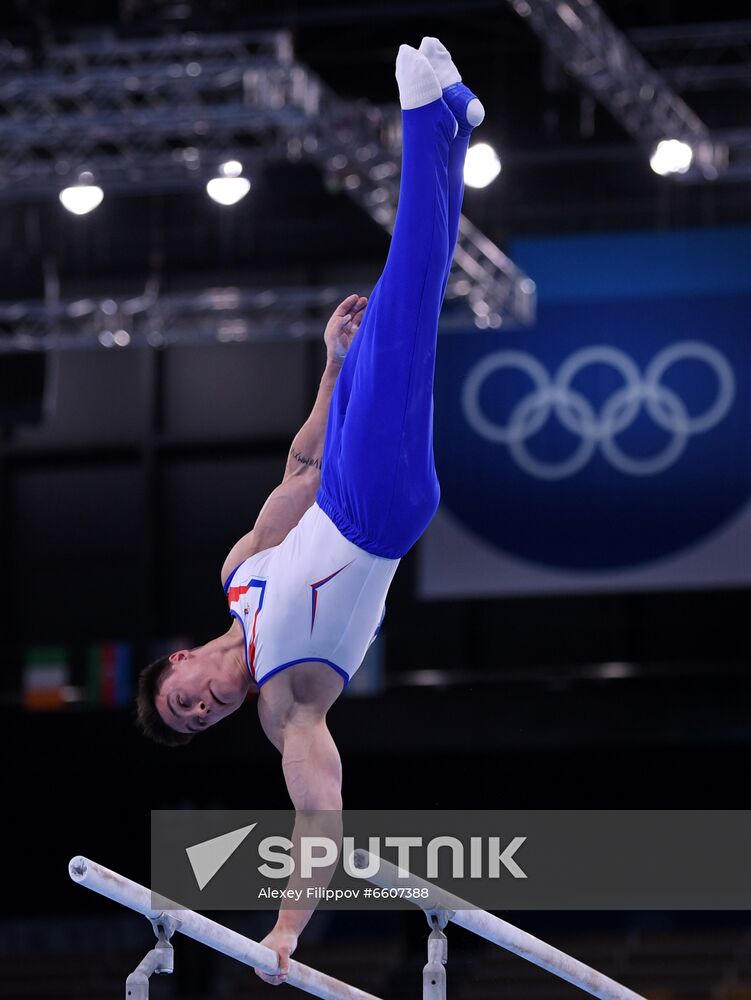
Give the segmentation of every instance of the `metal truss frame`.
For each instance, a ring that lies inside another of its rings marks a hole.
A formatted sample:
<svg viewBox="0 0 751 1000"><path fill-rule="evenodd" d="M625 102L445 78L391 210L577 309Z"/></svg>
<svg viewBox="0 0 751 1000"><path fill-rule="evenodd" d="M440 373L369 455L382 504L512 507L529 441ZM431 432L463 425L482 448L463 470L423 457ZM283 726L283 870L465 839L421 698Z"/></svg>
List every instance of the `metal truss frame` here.
<svg viewBox="0 0 751 1000"><path fill-rule="evenodd" d="M640 50L655 60L663 77L682 91L705 91L717 89L747 88L751 83L751 20L649 27L630 30L628 36Z"/></svg>
<svg viewBox="0 0 751 1000"><path fill-rule="evenodd" d="M32 300L0 303L0 354L42 350L71 350L146 346L158 347L211 342L225 343L261 340L320 339L332 311L350 291L350 285L291 286L259 288L217 287L197 291L163 292L156 282L150 282L142 294L117 298L96 296L74 299ZM456 302L447 304L441 316L441 331L466 330L474 325L484 328L501 325L484 311L481 299L475 300L476 314L458 296ZM473 289L469 294L479 296L482 292Z"/></svg>
<svg viewBox="0 0 751 1000"><path fill-rule="evenodd" d="M215 174L221 163L234 157L253 169L273 161L312 161L322 170L329 190L345 192L385 230L392 232L397 205L400 173L401 121L398 105L381 106L339 98L313 71L295 60L288 32L262 32L233 35L186 35L146 40L118 39L49 47L37 67L28 52L0 49L0 199L51 195L89 170L106 189L148 191L198 187ZM462 217L457 251L446 297L463 301L479 327L532 323L535 311L535 285L497 246ZM0 313L26 317L3 346L24 343L28 349L53 321L60 324L58 347L76 338L65 315L43 303L7 304ZM161 311L184 316L221 339L220 329L201 322L207 293L179 298L157 295ZM299 305L295 290L287 297L275 292L276 330L288 327L290 311ZM249 304L268 291L238 291L241 304ZM245 314L246 330L259 331L260 325ZM298 314L294 329L305 329L305 319ZM184 327L175 321L173 336Z"/></svg>
<svg viewBox="0 0 751 1000"><path fill-rule="evenodd" d="M713 132L673 89L664 75L650 65L633 43L614 26L594 0L507 0L518 15L525 19L566 70L609 110L626 131L642 144L653 144L664 138L680 139L690 145L694 152L693 168L684 175L675 175L676 179L686 181L731 180L751 176L751 158L748 154L749 138L738 130L724 135ZM637 38L647 38L649 28L643 33L634 33ZM683 78L678 76L675 83L683 85Z"/></svg>

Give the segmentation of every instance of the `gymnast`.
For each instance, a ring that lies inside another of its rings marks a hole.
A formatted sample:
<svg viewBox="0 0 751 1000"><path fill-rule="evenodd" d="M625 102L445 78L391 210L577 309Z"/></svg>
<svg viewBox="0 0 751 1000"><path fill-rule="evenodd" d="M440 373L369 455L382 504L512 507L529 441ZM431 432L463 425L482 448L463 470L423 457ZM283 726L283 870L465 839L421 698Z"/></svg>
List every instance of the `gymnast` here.
<svg viewBox="0 0 751 1000"><path fill-rule="evenodd" d="M220 573L233 622L227 632L196 648L176 651L148 666L139 677L138 720L145 735L172 746L181 745L238 709L252 684L258 687L258 713L263 731L281 755L285 781L295 810L341 810L341 757L326 724L327 712L361 663L383 620L386 595L400 560L422 535L437 509L439 492L433 453L433 385L438 322L456 242L463 194L463 169L471 132L485 117L481 103L463 83L447 49L435 38L425 37L418 50L402 44L395 64L402 116L402 167L397 215L385 267L368 300L353 293L336 308L324 332L328 358L312 412L292 443L282 483L269 495L252 529L231 548ZM262 942L279 953L279 975L260 977L274 985L285 981L296 939L314 911L281 909L275 928Z"/></svg>

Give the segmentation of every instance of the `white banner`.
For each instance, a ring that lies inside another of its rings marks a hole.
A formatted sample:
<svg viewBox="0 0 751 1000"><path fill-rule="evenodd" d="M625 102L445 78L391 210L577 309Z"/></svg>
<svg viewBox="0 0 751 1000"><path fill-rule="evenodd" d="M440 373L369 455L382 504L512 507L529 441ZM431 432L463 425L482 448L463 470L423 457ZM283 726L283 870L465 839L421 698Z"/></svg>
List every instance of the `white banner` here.
<svg viewBox="0 0 751 1000"><path fill-rule="evenodd" d="M661 559L658 563L621 571L589 572L564 571L531 563L494 548L461 525L449 511L441 507L419 545L418 556L418 593L423 598L436 599L568 593L618 592L636 590L748 586L751 581L751 503L733 522L709 538L676 556Z"/></svg>

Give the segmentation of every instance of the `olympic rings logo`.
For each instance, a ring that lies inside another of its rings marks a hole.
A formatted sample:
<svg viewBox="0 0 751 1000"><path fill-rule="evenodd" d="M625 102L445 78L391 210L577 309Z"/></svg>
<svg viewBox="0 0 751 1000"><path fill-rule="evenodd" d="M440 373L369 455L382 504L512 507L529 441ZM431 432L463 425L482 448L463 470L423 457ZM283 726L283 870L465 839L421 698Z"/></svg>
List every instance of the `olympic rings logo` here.
<svg viewBox="0 0 751 1000"><path fill-rule="evenodd" d="M603 344L580 349L564 361L552 379L540 361L529 354L514 350L498 351L483 358L471 369L464 383L461 402L465 418L478 435L493 443L506 445L517 465L533 477L548 480L568 479L584 467L598 448L612 466L628 476L650 476L663 472L678 460L691 436L703 433L716 426L728 413L735 395L735 377L729 362L716 348L699 341L682 341L666 347L653 358L643 376L633 359L619 349ZM691 417L682 399L660 380L673 364L685 360L703 361L713 372L717 381L716 397L703 413ZM514 369L528 375L535 388L515 406L505 425L496 424L482 412L480 394L487 377L505 369ZM581 440L572 455L558 462L544 462L530 453L526 443L545 423L553 412L562 425ZM661 452L647 457L635 457L626 453L615 439L636 420L642 406L659 427L672 436ZM624 385L607 398L598 413L585 396L571 388L572 381L581 370L592 364L609 365L624 379Z"/></svg>

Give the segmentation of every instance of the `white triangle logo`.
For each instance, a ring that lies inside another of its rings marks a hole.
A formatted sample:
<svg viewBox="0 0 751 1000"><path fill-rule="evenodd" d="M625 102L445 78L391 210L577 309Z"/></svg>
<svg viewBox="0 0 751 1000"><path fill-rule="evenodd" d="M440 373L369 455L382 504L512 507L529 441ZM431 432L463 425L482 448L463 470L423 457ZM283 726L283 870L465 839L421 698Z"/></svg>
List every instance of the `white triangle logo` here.
<svg viewBox="0 0 751 1000"><path fill-rule="evenodd" d="M192 846L185 848L200 891L204 888L237 849L257 823L249 825Z"/></svg>

